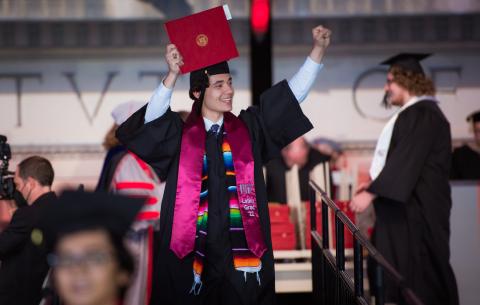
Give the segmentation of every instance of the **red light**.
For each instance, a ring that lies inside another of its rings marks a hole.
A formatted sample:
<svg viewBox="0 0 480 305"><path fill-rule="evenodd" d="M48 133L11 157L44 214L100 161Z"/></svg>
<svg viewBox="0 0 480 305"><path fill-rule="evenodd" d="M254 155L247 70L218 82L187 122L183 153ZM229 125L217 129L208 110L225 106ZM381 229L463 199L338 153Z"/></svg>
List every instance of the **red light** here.
<svg viewBox="0 0 480 305"><path fill-rule="evenodd" d="M253 30L255 34L265 34L268 30L270 15L270 7L269 0L253 0L251 10L251 25Z"/></svg>

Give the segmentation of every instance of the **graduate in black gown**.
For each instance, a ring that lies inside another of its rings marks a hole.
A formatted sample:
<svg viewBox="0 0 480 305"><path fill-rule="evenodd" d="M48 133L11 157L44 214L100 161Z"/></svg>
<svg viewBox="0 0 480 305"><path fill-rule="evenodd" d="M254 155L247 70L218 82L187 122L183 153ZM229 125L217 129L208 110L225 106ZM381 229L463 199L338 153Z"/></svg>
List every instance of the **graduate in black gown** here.
<svg viewBox="0 0 480 305"><path fill-rule="evenodd" d="M312 30L313 48L304 65L290 81L282 81L262 94L259 107L250 107L237 117L230 113L234 92L228 64L223 62L191 72L189 95L194 101L191 113L184 124L177 112L171 111L169 107L171 92L184 60L175 45L167 45L165 58L170 70L152 97L147 106L142 108L118 128L117 137L126 147L152 166L166 186L161 208L160 231L155 235L154 248L155 254L151 305L182 304L275 304L274 266L270 232L270 225L262 167L267 161L280 156L280 149L313 127L299 107L299 101L303 100L321 66L321 60L330 40L330 31L320 25Z"/></svg>
<svg viewBox="0 0 480 305"><path fill-rule="evenodd" d="M480 180L480 110L468 115L467 120L471 125L474 136L474 142L465 144L457 148L453 152L451 174L451 179L458 180Z"/></svg>
<svg viewBox="0 0 480 305"><path fill-rule="evenodd" d="M406 285L411 288L425 304L458 304L458 294L454 274L449 262L450 256L449 240L450 236L450 219L451 201L449 179L449 173L451 158L451 140L449 123L440 109L434 96L435 90L432 82L425 76L419 61L429 55L426 54L400 54L384 62L390 66L385 87L387 103L401 108L385 126L378 141L370 170L371 183L361 186L351 203L352 211L361 212L372 203L375 209L376 221L373 236L374 243L380 252L400 273L406 279ZM385 275L386 301L404 304L404 299Z"/></svg>

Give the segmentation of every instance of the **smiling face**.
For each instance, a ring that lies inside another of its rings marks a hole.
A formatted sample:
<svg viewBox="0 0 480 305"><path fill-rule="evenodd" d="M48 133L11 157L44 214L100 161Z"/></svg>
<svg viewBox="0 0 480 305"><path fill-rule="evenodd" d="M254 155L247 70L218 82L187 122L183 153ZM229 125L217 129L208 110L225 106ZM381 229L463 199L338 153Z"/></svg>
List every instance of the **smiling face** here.
<svg viewBox="0 0 480 305"><path fill-rule="evenodd" d="M211 121L216 122L222 117L223 113L228 112L232 110L232 105L234 93L234 90L232 82L232 78L230 74L227 73L223 74L218 74L209 76L209 87L206 88L204 98L202 105L202 115ZM199 96L201 92L195 92L194 94Z"/></svg>

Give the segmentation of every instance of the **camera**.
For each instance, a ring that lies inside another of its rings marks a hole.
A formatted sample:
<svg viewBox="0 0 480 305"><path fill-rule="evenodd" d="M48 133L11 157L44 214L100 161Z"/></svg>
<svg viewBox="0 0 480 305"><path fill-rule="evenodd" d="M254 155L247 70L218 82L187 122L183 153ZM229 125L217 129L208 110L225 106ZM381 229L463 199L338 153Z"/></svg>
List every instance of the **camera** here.
<svg viewBox="0 0 480 305"><path fill-rule="evenodd" d="M0 134L0 199L14 199L15 187L13 176L15 173L8 171L9 161L11 158L11 153L10 146L7 142L7 137Z"/></svg>

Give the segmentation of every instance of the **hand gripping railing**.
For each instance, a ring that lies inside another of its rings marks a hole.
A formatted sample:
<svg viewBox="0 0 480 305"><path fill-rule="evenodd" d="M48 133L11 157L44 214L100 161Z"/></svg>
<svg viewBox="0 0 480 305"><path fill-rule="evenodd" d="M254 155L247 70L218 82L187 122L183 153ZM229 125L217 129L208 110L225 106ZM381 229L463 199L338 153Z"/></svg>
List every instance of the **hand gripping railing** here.
<svg viewBox="0 0 480 305"><path fill-rule="evenodd" d="M312 283L314 300L326 305L337 304L371 304L364 294L363 279L363 249L367 250L369 257L375 265L373 287L375 294L375 305L381 305L385 304L384 291L384 272L399 289L406 303L413 305L424 305L405 283L404 278L394 269L342 211L315 182L309 180L310 192L310 211L312 258ZM344 226L353 234L353 255L354 273L353 278L346 272L345 266ZM336 253L335 258L329 248L329 229L328 209L332 210L335 216L335 225ZM321 198L322 233L317 232L316 213L317 193Z"/></svg>

